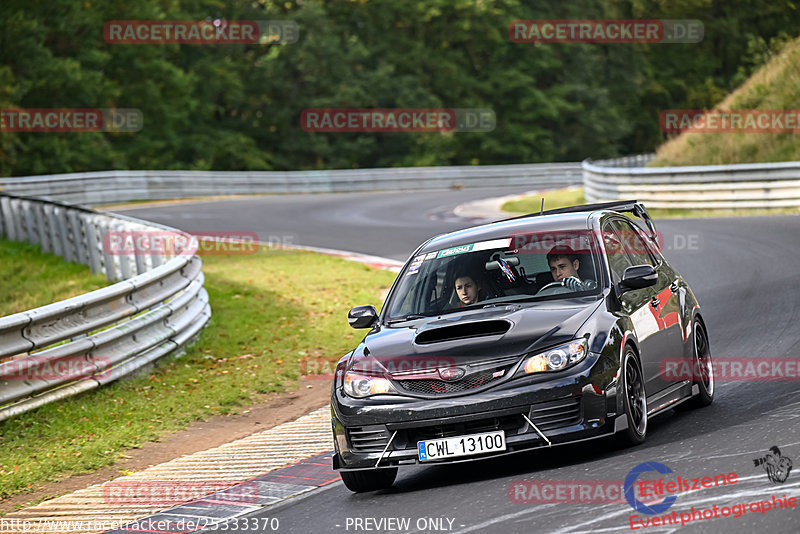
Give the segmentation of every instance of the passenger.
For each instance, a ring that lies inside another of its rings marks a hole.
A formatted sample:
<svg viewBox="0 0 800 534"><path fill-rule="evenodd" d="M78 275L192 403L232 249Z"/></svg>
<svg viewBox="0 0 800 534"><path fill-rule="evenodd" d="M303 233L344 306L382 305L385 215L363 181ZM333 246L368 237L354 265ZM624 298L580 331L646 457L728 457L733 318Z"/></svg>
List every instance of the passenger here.
<svg viewBox="0 0 800 534"><path fill-rule="evenodd" d="M455 290L460 302L460 307L462 307L473 304L481 300L480 293L483 291L481 285L476 281L477 277L467 272L461 272L456 275L455 282Z"/></svg>

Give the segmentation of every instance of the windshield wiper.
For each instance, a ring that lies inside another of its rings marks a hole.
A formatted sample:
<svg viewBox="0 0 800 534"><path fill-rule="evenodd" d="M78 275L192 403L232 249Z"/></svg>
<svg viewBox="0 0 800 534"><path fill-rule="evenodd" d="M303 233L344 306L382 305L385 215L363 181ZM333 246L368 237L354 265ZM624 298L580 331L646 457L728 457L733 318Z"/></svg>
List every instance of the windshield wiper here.
<svg viewBox="0 0 800 534"><path fill-rule="evenodd" d="M541 296L533 295L526 295L517 295L502 297L500 297L492 302L487 302L485 306L482 306L485 308L493 306L502 306L506 304L511 303L539 298Z"/></svg>
<svg viewBox="0 0 800 534"><path fill-rule="evenodd" d="M427 315L415 314L410 314L403 317L390 320L385 323L389 325L397 323L429 317L431 317Z"/></svg>

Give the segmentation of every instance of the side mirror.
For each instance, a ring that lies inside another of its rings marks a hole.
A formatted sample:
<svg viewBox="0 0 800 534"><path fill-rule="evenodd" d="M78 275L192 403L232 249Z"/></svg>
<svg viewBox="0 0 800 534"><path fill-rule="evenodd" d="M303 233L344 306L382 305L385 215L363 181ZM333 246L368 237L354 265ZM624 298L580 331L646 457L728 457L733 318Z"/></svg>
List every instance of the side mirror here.
<svg viewBox="0 0 800 534"><path fill-rule="evenodd" d="M655 285L658 279L658 275L652 265L643 264L641 265L631 266L625 269L620 286L624 290L639 289Z"/></svg>
<svg viewBox="0 0 800 534"><path fill-rule="evenodd" d="M378 319L378 313L373 305L360 305L352 308L348 314L348 323L352 328L357 329L370 328Z"/></svg>

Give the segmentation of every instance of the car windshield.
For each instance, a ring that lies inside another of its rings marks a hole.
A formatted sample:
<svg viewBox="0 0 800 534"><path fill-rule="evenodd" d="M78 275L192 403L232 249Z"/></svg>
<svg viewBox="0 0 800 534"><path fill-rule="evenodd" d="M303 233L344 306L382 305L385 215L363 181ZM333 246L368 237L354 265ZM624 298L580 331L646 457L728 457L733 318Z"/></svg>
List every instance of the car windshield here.
<svg viewBox="0 0 800 534"><path fill-rule="evenodd" d="M593 234L586 229L543 236L539 234L516 235L505 238L466 244L430 252L416 256L399 275L400 282L388 303L387 320L393 321L445 314L471 307L477 308L502 303L570 298L595 294L600 291L600 258Z"/></svg>

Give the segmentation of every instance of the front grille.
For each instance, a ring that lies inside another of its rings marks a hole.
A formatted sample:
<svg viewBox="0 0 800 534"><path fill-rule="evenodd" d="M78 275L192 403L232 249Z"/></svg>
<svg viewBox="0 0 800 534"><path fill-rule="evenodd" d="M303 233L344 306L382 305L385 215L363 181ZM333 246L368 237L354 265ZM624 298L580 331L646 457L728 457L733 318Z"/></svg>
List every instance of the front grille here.
<svg viewBox="0 0 800 534"><path fill-rule="evenodd" d="M409 392L426 395L436 395L458 393L478 388L484 386L505 376L509 367L487 369L468 374L457 381L447 381L435 379L417 379L397 380L397 382L402 389ZM498 371L504 371L500 375L494 376Z"/></svg>
<svg viewBox="0 0 800 534"><path fill-rule="evenodd" d="M572 397L543 403L533 404L531 411L531 419L541 431L568 426L579 423L581 419L581 406L580 397Z"/></svg>
<svg viewBox="0 0 800 534"><path fill-rule="evenodd" d="M346 431L349 441L351 449L355 452L381 452L385 449L390 438L390 434L384 425L378 425L377 426L357 427L347 428Z"/></svg>
<svg viewBox="0 0 800 534"><path fill-rule="evenodd" d="M414 447L417 441L466 435L499 430L504 430L507 435L516 435L525 424L524 418L519 414L505 416L466 422L431 426L415 428L406 430L405 440Z"/></svg>

